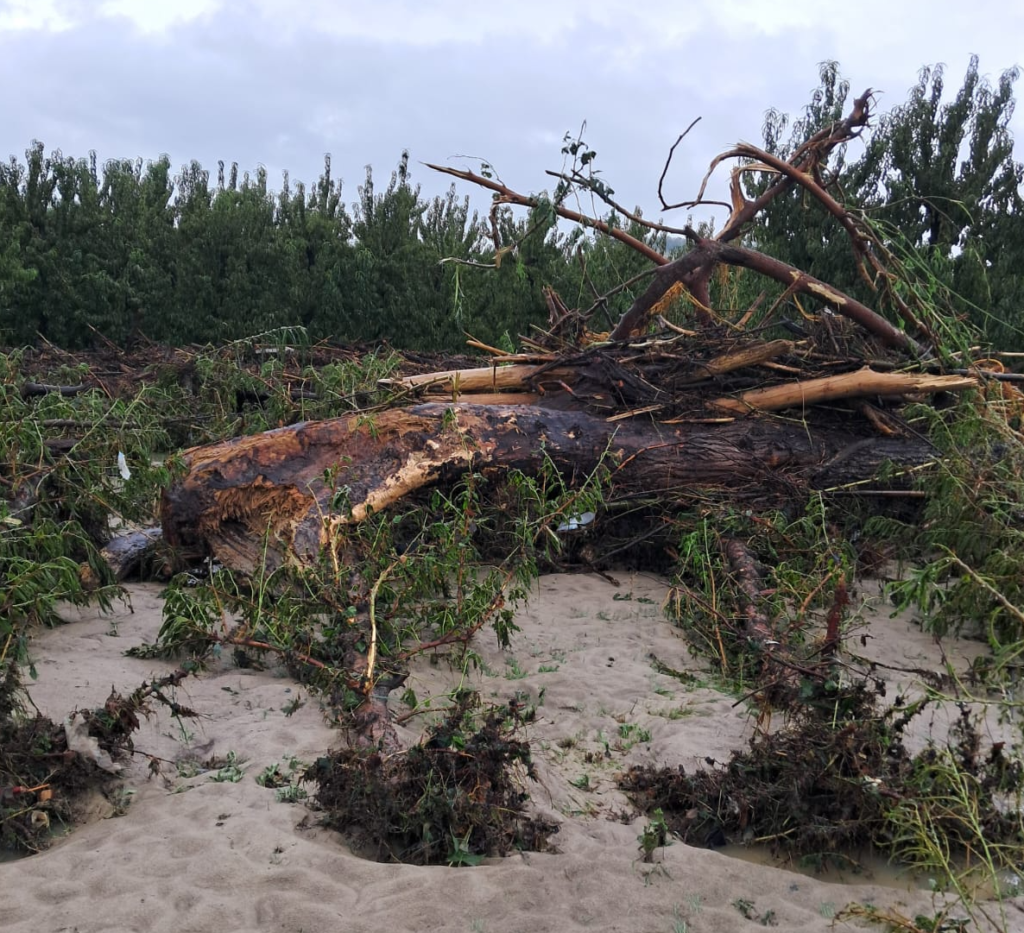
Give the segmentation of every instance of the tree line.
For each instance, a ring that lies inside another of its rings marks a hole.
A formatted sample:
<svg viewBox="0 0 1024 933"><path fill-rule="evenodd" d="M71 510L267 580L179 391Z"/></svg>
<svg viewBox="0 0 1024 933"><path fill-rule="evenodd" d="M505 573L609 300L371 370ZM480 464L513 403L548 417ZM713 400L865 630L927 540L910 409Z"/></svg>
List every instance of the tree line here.
<svg viewBox="0 0 1024 933"><path fill-rule="evenodd" d="M22 159L0 164L0 344L17 345L44 339L69 349L91 345L102 337L123 345L142 338L173 344L217 342L300 324L314 340L389 342L402 349L460 350L467 334L497 345L548 321L543 286L551 285L570 307L590 308L598 295L620 288L601 308L592 326L599 331L625 309L647 282L628 283L649 264L624 244L578 230L559 229L549 208L515 216L508 207L482 218L453 189L427 200L411 180L407 152L382 191L369 168L353 204L346 204L329 156L315 184L292 183L286 173L279 191L270 190L265 169L239 175L238 166L220 165L215 179L195 160L175 174L167 156L151 162L70 158L35 141ZM1010 123L1017 70L1004 71L994 87L980 75L974 58L959 92L945 103L943 69L924 68L906 103L885 114L856 153L841 153L827 182L927 270L934 286L957 294L957 307L1006 350L1024 344L1024 255L1023 166L1014 159ZM850 285L858 279L842 228L794 191L760 219L748 236L757 247L824 280ZM770 110L763 131L766 150L784 155L816 129L842 116L850 92L835 63L825 63L810 103L795 120ZM605 219L664 251L665 235L611 215ZM726 305L752 300L759 286L733 282L717 296ZM751 175L750 194L767 182Z"/></svg>

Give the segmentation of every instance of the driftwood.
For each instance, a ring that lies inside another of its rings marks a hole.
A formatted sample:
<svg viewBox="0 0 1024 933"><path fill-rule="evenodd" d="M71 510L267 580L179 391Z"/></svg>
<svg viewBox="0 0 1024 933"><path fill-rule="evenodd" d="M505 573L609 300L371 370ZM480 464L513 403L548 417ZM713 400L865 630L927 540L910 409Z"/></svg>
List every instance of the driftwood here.
<svg viewBox="0 0 1024 933"><path fill-rule="evenodd" d="M800 381L745 393L737 398L716 399L711 404L718 409L740 413L752 410L771 411L798 408L803 409L822 402L859 396L921 394L930 394L945 391L954 391L975 387L978 381L971 377L954 375L942 376L907 373L878 373L866 368L856 372L820 379Z"/></svg>

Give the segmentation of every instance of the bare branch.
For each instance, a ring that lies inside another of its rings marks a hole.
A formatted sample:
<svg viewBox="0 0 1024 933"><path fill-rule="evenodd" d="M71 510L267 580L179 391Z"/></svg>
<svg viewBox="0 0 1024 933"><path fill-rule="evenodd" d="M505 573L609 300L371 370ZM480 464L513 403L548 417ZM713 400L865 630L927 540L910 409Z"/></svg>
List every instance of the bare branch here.
<svg viewBox="0 0 1024 933"><path fill-rule="evenodd" d="M590 180L576 172L570 175L546 169L546 174L566 182L571 185L576 185L585 189L593 194L619 214L630 221L655 231L681 235L685 235L685 229L668 226L650 221L624 207L598 188L593 186Z"/></svg>
<svg viewBox="0 0 1024 933"><path fill-rule="evenodd" d="M670 148L667 158L658 182L658 196L663 210L671 210L683 207L691 207L695 205L691 202L684 202L674 205L667 204L663 195L663 185L676 148L702 118L697 116L690 124L679 136Z"/></svg>
<svg viewBox="0 0 1024 933"><path fill-rule="evenodd" d="M628 339L643 328L653 307L673 283L692 280L697 271L721 263L748 268L788 286L796 293L812 295L829 303L837 312L855 321L890 346L916 351L921 350L913 339L862 303L816 278L783 262L751 249L726 244L717 239L702 239L689 252L658 271L652 284L623 316L611 335L614 340Z"/></svg>
<svg viewBox="0 0 1024 933"><path fill-rule="evenodd" d="M658 265L667 265L669 259L638 239L619 229L605 223L559 205L552 205L558 215L586 227L597 230L631 247ZM525 196L505 186L467 170L460 170L427 163L427 167L437 171L472 183L497 193L500 197L500 202L533 208L541 205L541 199L531 196Z"/></svg>

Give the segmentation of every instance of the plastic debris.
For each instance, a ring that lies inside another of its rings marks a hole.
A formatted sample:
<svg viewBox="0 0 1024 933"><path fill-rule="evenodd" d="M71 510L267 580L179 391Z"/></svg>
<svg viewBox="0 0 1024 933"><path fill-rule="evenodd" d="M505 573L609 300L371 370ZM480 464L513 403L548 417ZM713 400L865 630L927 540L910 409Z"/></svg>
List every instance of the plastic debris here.
<svg viewBox="0 0 1024 933"><path fill-rule="evenodd" d="M594 521L595 517L595 513L591 512L585 512L579 515L570 517L567 521L562 523L556 528L559 533L576 531Z"/></svg>
<svg viewBox="0 0 1024 933"><path fill-rule="evenodd" d="M100 747L97 739L88 733L88 723L83 720L67 719L64 725L68 749L92 761L101 769L112 774L117 774L121 772L122 766L114 761L107 752Z"/></svg>

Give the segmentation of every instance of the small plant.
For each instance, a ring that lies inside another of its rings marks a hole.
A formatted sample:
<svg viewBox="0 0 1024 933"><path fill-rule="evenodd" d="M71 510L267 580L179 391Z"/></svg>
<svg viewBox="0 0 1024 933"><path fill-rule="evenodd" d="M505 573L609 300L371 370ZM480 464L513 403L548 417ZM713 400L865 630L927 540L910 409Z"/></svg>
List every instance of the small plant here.
<svg viewBox="0 0 1024 933"><path fill-rule="evenodd" d="M505 676L507 680L516 680L525 678L527 674L521 667L517 658L513 656L506 659L506 664L508 671Z"/></svg>
<svg viewBox="0 0 1024 933"><path fill-rule="evenodd" d="M777 922L774 910L770 909L758 915L754 901L746 898L737 898L731 903L741 914L746 919L758 922L763 926L776 926Z"/></svg>
<svg viewBox="0 0 1024 933"><path fill-rule="evenodd" d="M651 710L651 714L657 716L662 717L670 721L673 721L694 716L706 715L693 708L695 707L689 703L678 706L661 709Z"/></svg>
<svg viewBox="0 0 1024 933"><path fill-rule="evenodd" d="M261 786L275 789L275 799L279 802L295 803L308 798L308 793L301 785L297 772L308 767L296 757L287 755L283 759L283 766L279 763L272 764L263 770L255 779L257 784Z"/></svg>
<svg viewBox="0 0 1024 933"><path fill-rule="evenodd" d="M275 800L279 802L294 803L307 799L308 795L307 791L298 784L289 784L285 786L278 788L275 793Z"/></svg>
<svg viewBox="0 0 1024 933"><path fill-rule="evenodd" d="M950 916L952 905L945 908L930 916L922 914L916 915L912 918L906 916L894 908L883 909L867 904L849 904L840 911L836 912L833 905L826 905L832 908L831 916L826 918L838 921L864 921L881 926L894 933L965 933L972 921L968 918ZM993 928L1006 929L1005 925Z"/></svg>
<svg viewBox="0 0 1024 933"><path fill-rule="evenodd" d="M656 809L651 812L649 821L643 828L638 838L642 860L647 863L652 862L656 850L669 844L669 831L663 813L660 809Z"/></svg>
<svg viewBox="0 0 1024 933"><path fill-rule="evenodd" d="M116 788L108 794L108 798L114 810L114 816L119 817L126 814L134 798L136 791L123 785Z"/></svg>
<svg viewBox="0 0 1024 933"><path fill-rule="evenodd" d="M619 735L625 750L629 750L633 745L638 743L643 744L651 743L652 735L650 730L633 723L622 723L619 727Z"/></svg>
<svg viewBox="0 0 1024 933"><path fill-rule="evenodd" d="M470 850L470 836L471 832L467 832L465 836L461 837L451 834L451 844L447 858L447 863L450 867L477 866L483 861L483 855L474 853Z"/></svg>
<svg viewBox="0 0 1024 933"><path fill-rule="evenodd" d="M245 773L244 765L245 759L239 758L234 751L229 751L223 760L219 765L218 770L209 777L209 781L216 783L237 783L242 780Z"/></svg>

